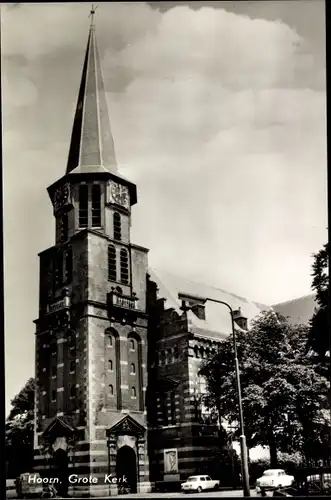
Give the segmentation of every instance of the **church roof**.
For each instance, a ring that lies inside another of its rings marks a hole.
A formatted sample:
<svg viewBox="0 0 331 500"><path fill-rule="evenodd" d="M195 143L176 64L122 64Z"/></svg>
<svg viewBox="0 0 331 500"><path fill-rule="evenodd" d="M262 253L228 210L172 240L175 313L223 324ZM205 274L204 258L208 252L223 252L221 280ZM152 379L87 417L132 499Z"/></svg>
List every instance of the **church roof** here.
<svg viewBox="0 0 331 500"><path fill-rule="evenodd" d="M237 295L209 285L195 282L162 270L149 269L150 279L158 284L158 299L165 299L165 309L172 308L181 315L182 295L199 297L203 299L207 297L226 302L231 306L233 310L241 309L242 315L248 319L248 328L251 322L257 315L263 311L273 310L288 318L289 324L308 324L316 306L314 295L309 295L293 300L271 306L246 299ZM220 339L225 338L231 331L231 325L229 311L227 307L219 304L206 301L205 306L205 320L200 320L190 309L187 313L190 331L196 335Z"/></svg>
<svg viewBox="0 0 331 500"><path fill-rule="evenodd" d="M242 315L248 319L248 325L260 312L273 309L270 306L254 302L234 294L212 286L195 282L172 274L164 271L149 269L150 279L158 284L158 298L165 298L165 308L172 308L176 311L181 314L182 312L180 308L182 304L180 296L184 295L197 296L203 298L207 297L226 302L235 310L241 308ZM231 331L231 321L229 311L226 306L219 304L206 301L205 306L205 320L199 319L191 310L187 313L190 331L200 336L203 336L220 339L225 338Z"/></svg>
<svg viewBox="0 0 331 500"><path fill-rule="evenodd" d="M92 17L92 22L89 33L77 103L72 132L66 173L74 173L117 172L117 167L115 153L108 112L104 85L95 35L95 29Z"/></svg>
<svg viewBox="0 0 331 500"><path fill-rule="evenodd" d="M317 306L314 295L308 295L296 299L276 304L271 307L278 313L287 318L289 323L294 325L297 324L307 324L313 315L314 311Z"/></svg>

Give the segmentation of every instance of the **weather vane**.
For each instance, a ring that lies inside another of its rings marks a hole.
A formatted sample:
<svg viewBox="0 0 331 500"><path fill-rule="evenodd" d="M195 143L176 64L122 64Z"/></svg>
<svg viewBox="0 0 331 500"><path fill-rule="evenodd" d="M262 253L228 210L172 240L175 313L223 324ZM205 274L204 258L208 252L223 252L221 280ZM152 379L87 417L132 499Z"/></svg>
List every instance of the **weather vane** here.
<svg viewBox="0 0 331 500"><path fill-rule="evenodd" d="M99 5L95 6L92 4L91 10L89 15L89 19L91 16L91 27L95 25L93 24L95 12L98 7L98 6Z"/></svg>

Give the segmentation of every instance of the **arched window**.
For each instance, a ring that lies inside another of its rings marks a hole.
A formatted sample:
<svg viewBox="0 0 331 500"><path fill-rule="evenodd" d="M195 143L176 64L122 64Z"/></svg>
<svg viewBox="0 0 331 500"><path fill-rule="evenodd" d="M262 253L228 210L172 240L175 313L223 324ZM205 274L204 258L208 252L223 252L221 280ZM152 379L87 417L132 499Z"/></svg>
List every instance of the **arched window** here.
<svg viewBox="0 0 331 500"><path fill-rule="evenodd" d="M114 394L114 389L112 384L109 384L108 390L109 396L113 396Z"/></svg>
<svg viewBox="0 0 331 500"><path fill-rule="evenodd" d="M108 336L109 340L109 347L113 347L114 345L114 340L112 335L111 334Z"/></svg>
<svg viewBox="0 0 331 500"><path fill-rule="evenodd" d="M55 402L56 400L56 390L52 390L52 394L51 399L52 397L52 402Z"/></svg>
<svg viewBox="0 0 331 500"><path fill-rule="evenodd" d="M120 266L121 282L127 284L128 284L129 280L129 271L128 258L128 254L126 250L125 249L121 249L120 256Z"/></svg>
<svg viewBox="0 0 331 500"><path fill-rule="evenodd" d="M62 244L68 240L68 215L67 213L63 215L62 216L60 220L61 239Z"/></svg>
<svg viewBox="0 0 331 500"><path fill-rule="evenodd" d="M134 387L132 387L131 392L131 396L132 398L136 398L136 388Z"/></svg>
<svg viewBox="0 0 331 500"><path fill-rule="evenodd" d="M121 217L119 213L115 212L113 216L113 235L115 240L121 240Z"/></svg>
<svg viewBox="0 0 331 500"><path fill-rule="evenodd" d="M113 371L113 362L112 360L108 360L108 370Z"/></svg>
<svg viewBox="0 0 331 500"><path fill-rule="evenodd" d="M74 398L76 395L76 388L75 386L71 386L70 391L70 398Z"/></svg>
<svg viewBox="0 0 331 500"><path fill-rule="evenodd" d="M131 339L130 342L130 349L131 351L135 351L135 343L133 339Z"/></svg>
<svg viewBox="0 0 331 500"><path fill-rule="evenodd" d="M175 346L174 351L173 359L175 363L176 362L179 360L179 353L178 346Z"/></svg>
<svg viewBox="0 0 331 500"><path fill-rule="evenodd" d="M116 250L114 246L113 245L109 245L108 250L108 279L111 281L116 281L117 277L116 266Z"/></svg>
<svg viewBox="0 0 331 500"><path fill-rule="evenodd" d="M71 373L75 371L76 365L76 363L73 359L70 363L70 371Z"/></svg>
<svg viewBox="0 0 331 500"><path fill-rule="evenodd" d="M136 372L135 364L133 363L131 363L130 372L131 374L135 374Z"/></svg>
<svg viewBox="0 0 331 500"><path fill-rule="evenodd" d="M92 227L101 227L101 186L98 184L94 184L96 185L92 185Z"/></svg>
<svg viewBox="0 0 331 500"><path fill-rule="evenodd" d="M79 188L79 211L78 215L79 221L79 228L84 228L88 227L88 185L86 184L84 185L80 185Z"/></svg>

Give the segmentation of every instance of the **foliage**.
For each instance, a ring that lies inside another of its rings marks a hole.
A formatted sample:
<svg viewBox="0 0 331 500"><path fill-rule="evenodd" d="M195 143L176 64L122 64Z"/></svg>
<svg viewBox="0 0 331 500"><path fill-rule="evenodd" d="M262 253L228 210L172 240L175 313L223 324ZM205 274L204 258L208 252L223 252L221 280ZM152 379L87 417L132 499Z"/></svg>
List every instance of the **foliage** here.
<svg viewBox="0 0 331 500"><path fill-rule="evenodd" d="M11 402L12 408L5 424L5 440L6 446L5 450L7 465L7 473L9 477L15 477L21 473L31 470L33 458L33 442L34 420L34 394L35 384L34 379L30 378L20 392Z"/></svg>
<svg viewBox="0 0 331 500"><path fill-rule="evenodd" d="M330 326L329 305L329 279L328 270L329 246L327 243L318 253L314 255L314 260L312 268L312 288L316 294L316 300L318 307L311 320L310 327L310 331L308 341L308 347L318 354L321 359L325 358L326 352L330 350L330 345L329 330Z"/></svg>
<svg viewBox="0 0 331 500"><path fill-rule="evenodd" d="M311 448L304 447L304 441L310 440L315 443L318 433L316 429L323 423L328 427L324 417L323 409L326 405L328 388L329 384L326 378L316 372L305 354L308 334L308 328L302 325L296 326L289 325L286 320L273 312L269 311L260 314L253 323L250 331L239 330L236 334L241 377L242 399L247 444L249 448L259 445L269 447L272 467L277 466L277 451L291 453L297 451L311 452ZM235 434L239 436L238 421L238 404L236 382L234 367L233 340L229 337L222 342L218 354L205 362L200 371L207 381L208 393L204 403L211 408L216 408L221 416L227 420L230 425L235 425Z"/></svg>

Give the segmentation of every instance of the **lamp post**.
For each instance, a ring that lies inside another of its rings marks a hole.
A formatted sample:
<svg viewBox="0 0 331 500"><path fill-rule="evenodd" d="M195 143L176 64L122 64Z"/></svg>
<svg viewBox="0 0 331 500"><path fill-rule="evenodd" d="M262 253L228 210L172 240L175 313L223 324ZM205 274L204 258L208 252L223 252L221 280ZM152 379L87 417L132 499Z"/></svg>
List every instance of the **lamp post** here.
<svg viewBox="0 0 331 500"><path fill-rule="evenodd" d="M242 470L243 490L244 496L250 496L249 478L248 463L248 458L246 440L244 429L244 424L242 404L241 389L240 378L239 365L237 351L237 346L235 330L234 323L234 315L231 306L227 303L219 300L208 298L205 300L224 305L230 310L232 330L234 353L235 366L236 378L237 389L238 403L239 414L240 430L240 437L241 459Z"/></svg>

